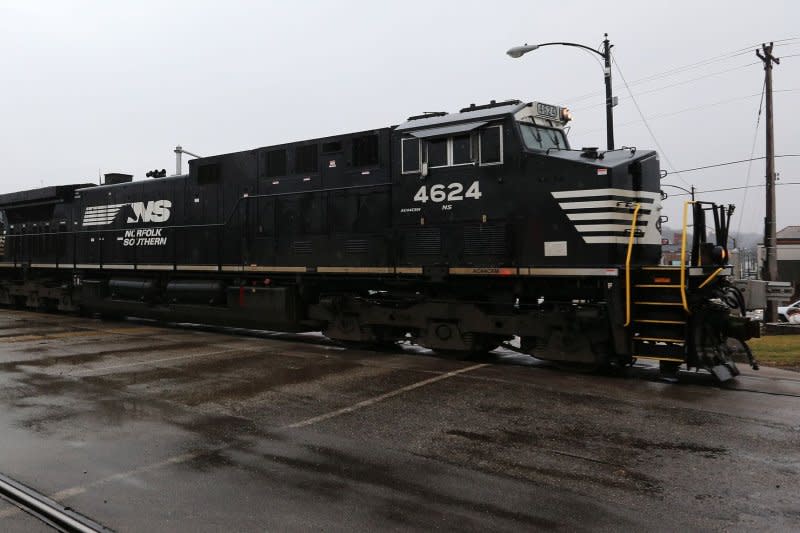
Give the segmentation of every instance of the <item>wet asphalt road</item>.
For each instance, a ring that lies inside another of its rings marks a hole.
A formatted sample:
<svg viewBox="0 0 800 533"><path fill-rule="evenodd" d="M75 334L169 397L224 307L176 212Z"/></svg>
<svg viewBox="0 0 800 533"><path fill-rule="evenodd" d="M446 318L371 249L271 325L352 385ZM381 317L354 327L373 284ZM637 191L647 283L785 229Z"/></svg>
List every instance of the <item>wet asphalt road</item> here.
<svg viewBox="0 0 800 533"><path fill-rule="evenodd" d="M501 353L481 361L446 358L410 348L391 353L341 349L314 335L244 334L206 328L160 327L141 321L106 322L78 317L0 310L0 471L111 528L122 531L261 531L413 529L506 530L562 529L567 530L791 530L800 528L800 374L775 370L749 371L730 388L717 388L706 374L686 374L678 386L659 381L652 367L637 367L628 378L564 373L529 358ZM47 528L0 500L1 531L39 531Z"/></svg>

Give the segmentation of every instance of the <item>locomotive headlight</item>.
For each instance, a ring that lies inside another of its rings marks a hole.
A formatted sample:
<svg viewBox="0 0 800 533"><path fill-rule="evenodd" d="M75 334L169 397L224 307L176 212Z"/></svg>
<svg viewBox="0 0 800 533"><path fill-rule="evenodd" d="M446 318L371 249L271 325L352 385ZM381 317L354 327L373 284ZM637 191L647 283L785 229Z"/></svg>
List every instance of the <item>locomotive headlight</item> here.
<svg viewBox="0 0 800 533"><path fill-rule="evenodd" d="M718 265L725 265L728 258L728 254L725 248L721 246L713 246L715 247L711 250L711 254L713 262Z"/></svg>
<svg viewBox="0 0 800 533"><path fill-rule="evenodd" d="M566 123L572 120L572 115L571 111L567 108L561 108L561 120Z"/></svg>

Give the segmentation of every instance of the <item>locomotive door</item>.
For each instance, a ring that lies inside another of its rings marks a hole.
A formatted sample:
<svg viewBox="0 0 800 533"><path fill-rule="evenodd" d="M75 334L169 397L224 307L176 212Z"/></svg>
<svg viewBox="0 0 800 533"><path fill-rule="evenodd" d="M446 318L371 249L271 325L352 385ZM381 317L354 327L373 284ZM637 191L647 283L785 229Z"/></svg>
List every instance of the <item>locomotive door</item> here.
<svg viewBox="0 0 800 533"><path fill-rule="evenodd" d="M232 183L228 182L220 191L223 197L223 222L220 247L222 256L222 264L241 265L249 262L248 242L246 228L248 204L252 201L248 200L250 191L247 186L240 183Z"/></svg>
<svg viewBox="0 0 800 533"><path fill-rule="evenodd" d="M250 214L253 221L250 228L252 233L252 238L250 248L250 252L253 263L261 265L275 265L275 237L276 219L275 206L276 202L275 197L266 197L259 197L256 201L251 201Z"/></svg>
<svg viewBox="0 0 800 533"><path fill-rule="evenodd" d="M218 208L219 181L216 174L211 172L204 172L201 166L198 178L190 178L185 181L185 186L183 227L179 229L176 236L180 241L179 253L182 258L180 262L196 265L219 265L218 244L218 234L221 229L216 225L219 219ZM210 174L208 178L205 173Z"/></svg>

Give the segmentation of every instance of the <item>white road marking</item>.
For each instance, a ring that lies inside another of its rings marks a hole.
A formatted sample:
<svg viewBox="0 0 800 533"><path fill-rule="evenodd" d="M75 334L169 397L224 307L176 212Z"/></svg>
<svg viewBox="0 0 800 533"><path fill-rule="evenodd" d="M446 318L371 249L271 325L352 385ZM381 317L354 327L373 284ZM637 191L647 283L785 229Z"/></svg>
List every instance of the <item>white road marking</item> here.
<svg viewBox="0 0 800 533"><path fill-rule="evenodd" d="M365 407L373 405L379 402L406 392L464 373L469 372L489 365L482 363L442 374L371 398L346 407L284 426L287 429L292 429L305 427L339 416L350 413Z"/></svg>
<svg viewBox="0 0 800 533"><path fill-rule="evenodd" d="M77 376L82 376L104 371L130 367L160 363L192 358L197 358L223 354L238 351L245 351L241 348L229 348L229 349L197 354L190 354L166 358L138 361L107 366L76 372L70 375Z"/></svg>
<svg viewBox="0 0 800 533"><path fill-rule="evenodd" d="M207 454L216 452L229 448L227 446L217 448L182 454L169 457L161 461L104 477L88 483L63 489L49 496L52 500L59 501L79 495L94 487L110 482L119 481L168 466L187 462ZM412 390L487 366L487 363L474 365L445 373L377 396L337 410L291 424L283 427L283 429L292 429L309 426L316 423L349 413ZM203 354L195 354L170 358L165 358L157 361L166 361L225 353L235 350L231 349ZM10 517L22 512L19 508L13 507L0 512L0 519ZM109 367L100 370L152 363L156 361L143 361Z"/></svg>
<svg viewBox="0 0 800 533"><path fill-rule="evenodd" d="M96 480L83 485L79 485L67 488L50 495L49 498L59 501L79 495L96 486L109 482L118 481L167 466L187 462L206 454L211 453L218 450L204 450L201 451L183 454L170 457L162 461L143 466L123 472L119 472ZM10 517L22 512L19 508L13 507L0 512L0 519Z"/></svg>
<svg viewBox="0 0 800 533"><path fill-rule="evenodd" d="M104 483L122 480L143 473L161 468L167 466L187 462L209 453L213 453L216 450L204 450L202 451L194 452L173 456L159 462L150 464L126 471L113 474L109 476L91 482L84 485L80 485L61 490L50 496L53 499L57 501L75 496L85 492L90 488Z"/></svg>

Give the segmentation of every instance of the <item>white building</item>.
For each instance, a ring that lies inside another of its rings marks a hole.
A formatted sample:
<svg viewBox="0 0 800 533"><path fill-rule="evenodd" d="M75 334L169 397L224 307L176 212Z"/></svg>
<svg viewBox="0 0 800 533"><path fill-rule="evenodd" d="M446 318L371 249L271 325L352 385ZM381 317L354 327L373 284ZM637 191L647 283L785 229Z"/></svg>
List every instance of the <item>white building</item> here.
<svg viewBox="0 0 800 533"><path fill-rule="evenodd" d="M800 281L800 226L788 226L777 232L776 236L778 271L778 276L780 281L786 281L791 282L795 287ZM758 263L762 264L765 257L763 245L758 245Z"/></svg>

